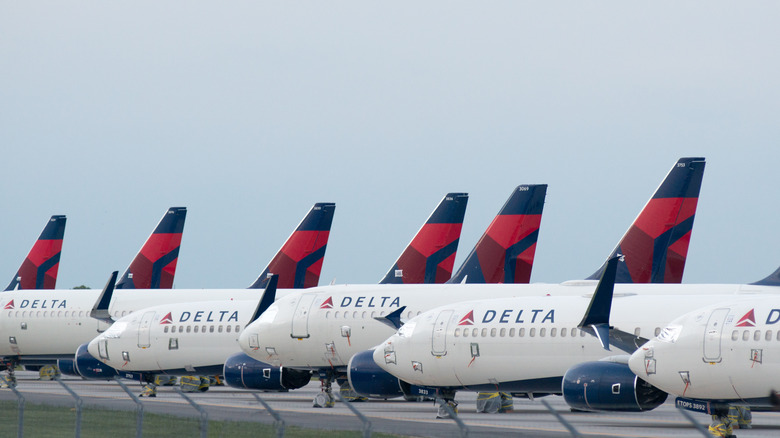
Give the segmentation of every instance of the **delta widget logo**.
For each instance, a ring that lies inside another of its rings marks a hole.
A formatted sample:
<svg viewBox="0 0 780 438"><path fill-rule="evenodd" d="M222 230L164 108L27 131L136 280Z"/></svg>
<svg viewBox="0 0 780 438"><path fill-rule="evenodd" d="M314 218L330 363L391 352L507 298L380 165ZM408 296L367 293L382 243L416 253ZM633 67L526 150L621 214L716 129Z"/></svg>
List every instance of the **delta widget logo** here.
<svg viewBox="0 0 780 438"><path fill-rule="evenodd" d="M13 298L12 300L7 303L3 308L4 310L15 309L14 302Z"/></svg>
<svg viewBox="0 0 780 438"><path fill-rule="evenodd" d="M737 321L736 327L755 327L756 325L754 311L754 309L752 309Z"/></svg>
<svg viewBox="0 0 780 438"><path fill-rule="evenodd" d="M328 297L322 304L320 307L320 309L330 309L334 308L332 297Z"/></svg>
<svg viewBox="0 0 780 438"><path fill-rule="evenodd" d="M467 325L474 325L474 319L473 310L471 310L459 321L458 326Z"/></svg>
<svg viewBox="0 0 780 438"><path fill-rule="evenodd" d="M172 316L171 312L169 312L160 320L160 324L172 324Z"/></svg>

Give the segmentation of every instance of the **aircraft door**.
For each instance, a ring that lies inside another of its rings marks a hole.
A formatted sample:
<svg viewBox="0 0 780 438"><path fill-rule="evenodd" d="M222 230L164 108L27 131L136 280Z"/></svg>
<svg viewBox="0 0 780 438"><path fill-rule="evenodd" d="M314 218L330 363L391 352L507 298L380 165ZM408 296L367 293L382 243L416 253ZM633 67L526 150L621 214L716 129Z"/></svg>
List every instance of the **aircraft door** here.
<svg viewBox="0 0 780 438"><path fill-rule="evenodd" d="M150 347L150 330L151 322L155 314L154 310L144 313L139 323L138 336L138 347L142 348L146 348Z"/></svg>
<svg viewBox="0 0 780 438"><path fill-rule="evenodd" d="M432 333L432 354L436 356L443 356L447 354L446 347L446 335L448 326L453 310L445 310L440 312L435 321Z"/></svg>
<svg viewBox="0 0 780 438"><path fill-rule="evenodd" d="M291 338L306 338L310 337L308 329L308 324L310 309L315 298L315 294L301 294L300 298L293 317L291 331Z"/></svg>
<svg viewBox="0 0 780 438"><path fill-rule="evenodd" d="M703 360L706 362L721 362L721 336L726 318L730 311L727 307L713 310L710 316L707 323L704 334L703 347Z"/></svg>

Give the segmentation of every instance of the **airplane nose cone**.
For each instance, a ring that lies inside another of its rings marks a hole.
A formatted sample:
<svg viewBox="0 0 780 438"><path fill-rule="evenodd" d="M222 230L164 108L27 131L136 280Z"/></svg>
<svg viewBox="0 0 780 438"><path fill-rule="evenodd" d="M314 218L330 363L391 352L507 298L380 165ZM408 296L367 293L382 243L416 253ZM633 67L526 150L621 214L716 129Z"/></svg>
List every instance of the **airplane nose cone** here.
<svg viewBox="0 0 780 438"><path fill-rule="evenodd" d="M95 358L99 358L98 346L98 342L104 338L101 336L94 338L93 340L88 343L87 349L90 354Z"/></svg>
<svg viewBox="0 0 780 438"><path fill-rule="evenodd" d="M657 347L655 341L649 341L633 353L630 357L628 363L629 367L634 374L651 383L656 372L656 359Z"/></svg>

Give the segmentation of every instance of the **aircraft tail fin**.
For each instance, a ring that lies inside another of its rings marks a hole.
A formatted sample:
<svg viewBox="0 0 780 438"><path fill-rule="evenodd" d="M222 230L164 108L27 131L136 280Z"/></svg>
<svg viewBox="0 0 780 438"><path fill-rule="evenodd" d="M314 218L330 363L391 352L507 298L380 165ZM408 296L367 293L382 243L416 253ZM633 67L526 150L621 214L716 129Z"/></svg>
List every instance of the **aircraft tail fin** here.
<svg viewBox="0 0 780 438"><path fill-rule="evenodd" d="M170 289L173 285L177 263L187 211L185 207L170 207L165 214L120 279L115 288L120 289Z"/></svg>
<svg viewBox="0 0 780 438"><path fill-rule="evenodd" d="M18 289L55 289L66 222L66 215L55 215L50 218L38 239L33 246L14 277L5 290L8 291Z"/></svg>
<svg viewBox="0 0 780 438"><path fill-rule="evenodd" d="M281 289L302 288L314 287L318 284L335 210L335 203L316 203L253 284L249 288L265 288L270 279L269 275L279 275L277 287Z"/></svg>
<svg viewBox="0 0 780 438"><path fill-rule="evenodd" d="M780 286L780 267L768 276L758 281L749 284L755 285L772 286Z"/></svg>
<svg viewBox="0 0 780 438"><path fill-rule="evenodd" d="M619 264L616 283L681 283L693 226L705 165L705 159L700 157L679 159L612 252L609 258L619 255L625 256L625 263ZM603 265L587 279L599 279L606 265Z"/></svg>
<svg viewBox="0 0 780 438"><path fill-rule="evenodd" d="M492 283L529 283L535 252L546 194L547 184L539 185L521 185L515 188L507 201L475 246L455 275L451 278L450 283Z"/></svg>
<svg viewBox="0 0 780 438"><path fill-rule="evenodd" d="M468 193L448 193L423 225L379 284L419 284L444 283L451 277L468 199Z"/></svg>

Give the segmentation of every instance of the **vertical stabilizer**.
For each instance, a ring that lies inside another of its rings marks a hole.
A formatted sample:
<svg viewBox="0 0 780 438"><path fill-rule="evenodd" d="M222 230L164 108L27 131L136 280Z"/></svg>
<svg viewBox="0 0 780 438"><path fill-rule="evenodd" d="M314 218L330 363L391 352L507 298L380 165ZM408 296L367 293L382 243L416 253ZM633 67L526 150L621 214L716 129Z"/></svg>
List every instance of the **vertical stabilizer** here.
<svg viewBox="0 0 780 438"><path fill-rule="evenodd" d="M41 234L5 291L19 289L55 289L66 222L66 215L55 215L50 218Z"/></svg>
<svg viewBox="0 0 780 438"><path fill-rule="evenodd" d="M444 283L451 277L469 194L463 193L448 193L420 229L384 278L380 282L380 284L399 284Z"/></svg>
<svg viewBox="0 0 780 438"><path fill-rule="evenodd" d="M681 283L693 226L705 165L705 158L680 158L622 238L610 256L623 255L626 262L618 265L616 283ZM604 269L603 265L598 271L591 275L588 279L599 279Z"/></svg>
<svg viewBox="0 0 780 438"><path fill-rule="evenodd" d="M183 207L173 207L168 210L120 279L115 288L120 289L170 289L173 285L179 252L187 210Z"/></svg>
<svg viewBox="0 0 780 438"><path fill-rule="evenodd" d="M335 210L335 203L316 203L253 284L248 288L265 288L270 280L269 275L278 275L278 289L305 288L314 287L318 284Z"/></svg>
<svg viewBox="0 0 780 438"><path fill-rule="evenodd" d="M546 195L547 185L521 185L515 188L507 201L487 229L450 282L461 283L465 279L466 283L529 283Z"/></svg>

